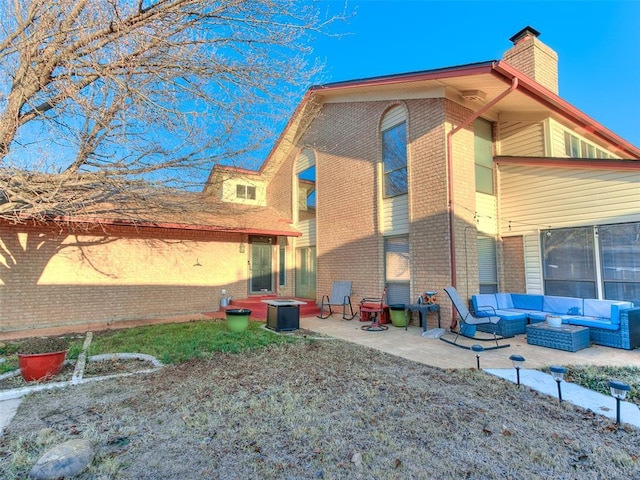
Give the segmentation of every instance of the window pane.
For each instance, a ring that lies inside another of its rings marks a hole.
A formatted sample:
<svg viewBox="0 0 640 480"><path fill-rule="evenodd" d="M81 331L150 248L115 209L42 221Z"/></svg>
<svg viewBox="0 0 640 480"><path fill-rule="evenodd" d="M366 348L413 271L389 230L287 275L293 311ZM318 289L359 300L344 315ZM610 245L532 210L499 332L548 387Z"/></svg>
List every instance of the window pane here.
<svg viewBox="0 0 640 480"><path fill-rule="evenodd" d="M633 301L635 305L640 297L640 247L640 223L600 226L598 231L599 235L602 263L602 272L604 284L605 298L609 299Z"/></svg>
<svg viewBox="0 0 640 480"><path fill-rule="evenodd" d="M385 175L384 180L385 196L393 196L407 193L408 189L407 184L407 172L406 168L402 168L391 172Z"/></svg>
<svg viewBox="0 0 640 480"><path fill-rule="evenodd" d="M477 119L474 123L474 159L476 166L475 170L476 176L476 191L489 194L494 194L493 177L493 154L492 131L492 123L482 119Z"/></svg>
<svg viewBox="0 0 640 480"><path fill-rule="evenodd" d="M581 154L580 149L580 143L579 138L575 136L570 134L569 132L565 132L565 152L568 157L575 158L580 158Z"/></svg>
<svg viewBox="0 0 640 480"><path fill-rule="evenodd" d="M593 232L591 227L570 229L552 230L541 233L543 254L543 270L545 285L545 294L573 296L585 298L595 298L596 293L595 284L595 270Z"/></svg>
<svg viewBox="0 0 640 480"><path fill-rule="evenodd" d="M249 199L255 200L256 198L256 187L252 186L247 186L246 189L247 193L246 198Z"/></svg>
<svg viewBox="0 0 640 480"><path fill-rule="evenodd" d="M489 169L479 165L475 165L476 183L476 191L481 193L492 194L494 193L493 182L493 173L492 169Z"/></svg>
<svg viewBox="0 0 640 480"><path fill-rule="evenodd" d="M494 238L481 236L477 238L478 260L478 272L480 293L493 293L497 292L497 286L498 282L497 267L496 242Z"/></svg>
<svg viewBox="0 0 640 480"><path fill-rule="evenodd" d="M395 237L385 239L386 275L387 282L410 281L410 266L409 243L408 237Z"/></svg>
<svg viewBox="0 0 640 480"><path fill-rule="evenodd" d="M384 169L385 173L399 168L406 167L406 123L404 122L382 132L383 148L383 155Z"/></svg>
<svg viewBox="0 0 640 480"><path fill-rule="evenodd" d="M390 304L410 303L410 267L409 240L408 235L404 237L394 237L385 239L385 276L388 287L387 294L387 303Z"/></svg>
<svg viewBox="0 0 640 480"><path fill-rule="evenodd" d="M383 165L384 175L384 196L392 196L407 193L407 171L406 167L407 163L406 144L406 122L401 123L382 132Z"/></svg>
<svg viewBox="0 0 640 480"><path fill-rule="evenodd" d="M236 194L237 198L245 198L245 186L243 185L238 184L236 187Z"/></svg>

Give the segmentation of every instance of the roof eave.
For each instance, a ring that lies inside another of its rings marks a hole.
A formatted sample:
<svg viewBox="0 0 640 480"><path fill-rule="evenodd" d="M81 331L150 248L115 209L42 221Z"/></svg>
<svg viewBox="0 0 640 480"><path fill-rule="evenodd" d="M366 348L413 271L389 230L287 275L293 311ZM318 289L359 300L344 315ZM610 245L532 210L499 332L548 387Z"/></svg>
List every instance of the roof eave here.
<svg viewBox="0 0 640 480"><path fill-rule="evenodd" d="M557 95L536 82L502 60L494 62L493 69L494 73L504 78L510 83L514 77L518 77L518 89L531 96L544 104L554 111L568 118L590 133L599 137L611 145L626 153L633 158L640 158L640 149L605 127Z"/></svg>

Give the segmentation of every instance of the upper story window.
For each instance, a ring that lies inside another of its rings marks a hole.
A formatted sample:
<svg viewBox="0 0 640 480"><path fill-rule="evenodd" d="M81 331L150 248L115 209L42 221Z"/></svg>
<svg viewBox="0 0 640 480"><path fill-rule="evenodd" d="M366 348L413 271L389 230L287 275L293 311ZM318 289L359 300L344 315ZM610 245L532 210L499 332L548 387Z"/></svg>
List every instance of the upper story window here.
<svg viewBox="0 0 640 480"><path fill-rule="evenodd" d="M604 150L578 137L567 131L566 130L564 135L565 141L565 152L568 158L601 158L605 159L614 157Z"/></svg>
<svg viewBox="0 0 640 480"><path fill-rule="evenodd" d="M382 152L383 174L383 197L391 197L408 193L407 160L407 139L406 110L404 106L398 106L389 110L383 119L382 124Z"/></svg>
<svg viewBox="0 0 640 480"><path fill-rule="evenodd" d="M476 191L492 195L494 194L493 148L492 135L492 123L480 118L474 121L474 151L475 171Z"/></svg>
<svg viewBox="0 0 640 480"><path fill-rule="evenodd" d="M241 199L256 200L256 186L250 186L242 184L238 184L236 187L236 198Z"/></svg>

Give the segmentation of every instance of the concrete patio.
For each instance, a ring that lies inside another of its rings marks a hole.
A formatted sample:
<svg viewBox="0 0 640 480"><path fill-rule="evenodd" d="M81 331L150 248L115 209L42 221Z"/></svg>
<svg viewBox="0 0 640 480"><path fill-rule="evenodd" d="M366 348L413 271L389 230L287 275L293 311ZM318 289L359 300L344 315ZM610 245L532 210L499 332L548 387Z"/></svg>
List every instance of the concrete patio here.
<svg viewBox="0 0 640 480"><path fill-rule="evenodd" d="M350 321L344 321L338 313L325 320L315 317L307 317L300 320L300 327L363 345L418 362L442 368L476 368L476 356L474 352L455 347L436 338L427 338L422 336L422 328L415 326L409 326L408 330L388 324L389 330L381 332L371 332L360 329L365 323L356 318ZM509 357L514 354L519 354L526 359L524 368L536 368L553 365L593 365L640 366L640 350L626 350L594 345L576 352L570 352L526 344L526 335L519 335L499 343L510 343L510 347L481 353L481 368L488 369L513 368ZM486 347L496 344L461 337L458 343L466 345L480 344ZM430 316L428 323L429 328L436 327L434 319ZM447 333L448 338L454 339L454 334Z"/></svg>

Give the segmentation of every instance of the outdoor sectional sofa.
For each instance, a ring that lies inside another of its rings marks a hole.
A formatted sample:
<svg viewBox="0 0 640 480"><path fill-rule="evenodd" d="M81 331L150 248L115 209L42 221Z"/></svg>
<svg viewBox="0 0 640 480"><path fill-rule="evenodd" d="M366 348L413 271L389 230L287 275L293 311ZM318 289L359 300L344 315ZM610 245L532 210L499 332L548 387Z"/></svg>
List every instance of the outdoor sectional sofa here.
<svg viewBox="0 0 640 480"><path fill-rule="evenodd" d="M510 293L472 295L472 306L476 316L499 316L501 320L497 324L497 333L504 336L511 336L525 333L527 323L536 323L544 321L548 315L561 317L562 323L589 327L590 341L599 345L625 349L632 349L640 346L640 308L633 308L632 302L530 294ZM477 330L490 331L491 325L479 325Z"/></svg>

